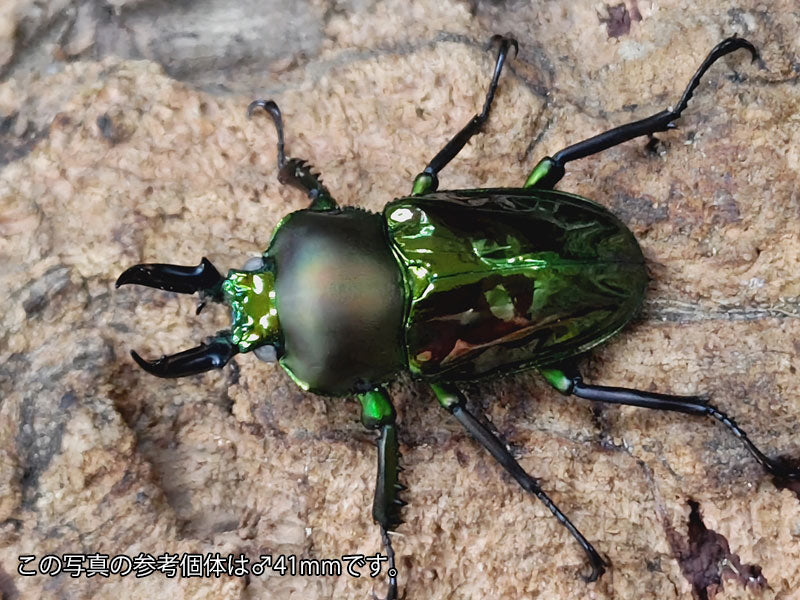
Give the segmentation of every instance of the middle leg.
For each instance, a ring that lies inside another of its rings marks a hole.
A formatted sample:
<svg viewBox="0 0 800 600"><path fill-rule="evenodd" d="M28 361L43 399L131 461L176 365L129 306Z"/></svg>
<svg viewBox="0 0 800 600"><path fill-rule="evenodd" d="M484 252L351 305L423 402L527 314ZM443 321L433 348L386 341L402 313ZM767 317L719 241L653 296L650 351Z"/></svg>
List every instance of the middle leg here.
<svg viewBox="0 0 800 600"><path fill-rule="evenodd" d="M427 193L435 192L438 187L438 179L437 175L463 148L472 136L479 133L488 119L491 107L505 60L511 47L518 51L518 44L516 40L495 34L491 39L491 43L498 43L499 49L493 75L486 97L482 111L471 119L464 128L455 135L435 156L421 173L416 176L413 184L412 195L421 195Z"/></svg>
<svg viewBox="0 0 800 600"><path fill-rule="evenodd" d="M540 487L538 481L532 477L523 469L501 441L474 416L466 407L464 396L455 385L439 383L430 385L441 406L454 415L475 440L482 444L497 461L519 484L523 489L537 497L578 542L590 561L591 573L583 578L588 582L596 581L605 571L606 564L591 544L562 512Z"/></svg>

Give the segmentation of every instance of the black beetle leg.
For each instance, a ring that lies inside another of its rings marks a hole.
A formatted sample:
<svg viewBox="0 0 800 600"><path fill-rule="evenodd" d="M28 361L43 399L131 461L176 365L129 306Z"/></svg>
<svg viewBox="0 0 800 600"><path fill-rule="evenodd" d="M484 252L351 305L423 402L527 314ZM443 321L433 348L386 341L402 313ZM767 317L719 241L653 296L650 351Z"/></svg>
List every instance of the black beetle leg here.
<svg viewBox="0 0 800 600"><path fill-rule="evenodd" d="M430 385L441 405L454 415L475 440L482 444L506 471L528 492L533 494L542 502L577 541L588 557L592 573L583 577L586 582L594 582L605 572L606 564L591 544L561 511L540 487L537 480L529 475L519 464L500 440L468 411L465 405L465 399L461 392L453 385L439 383Z"/></svg>
<svg viewBox="0 0 800 600"><path fill-rule="evenodd" d="M704 60L691 79L678 104L644 119L632 122L612 129L577 143L561 150L552 157L545 157L533 169L523 187L552 188L564 175L565 163L597 153L640 136L649 135L675 127L673 121L678 119L688 103L705 72L720 58L739 49L746 49L751 53L753 61L759 58L756 48L748 41L742 38L730 37L716 45Z"/></svg>
<svg viewBox="0 0 800 600"><path fill-rule="evenodd" d="M397 600L397 572L394 552L388 532L394 529L402 523L399 512L406 503L399 498L399 492L407 488L398 482L401 469L399 465L400 456L395 421L395 410L385 389L380 387L358 396L362 406L362 424L371 429L376 429L380 432L377 441L378 458L376 484L372 512L374 520L380 525L383 544L388 558L388 592L384 600ZM377 598L373 592L373 599Z"/></svg>
<svg viewBox="0 0 800 600"><path fill-rule="evenodd" d="M415 178L411 195L419 195L436 191L438 187L438 174L461 150L472 136L480 132L487 120L498 84L501 72L510 48L514 48L516 56L518 49L518 42L512 38L495 34L490 41L490 45L498 45L498 54L491 82L487 93L482 111L471 119L464 128L455 135L435 156L423 171Z"/></svg>
<svg viewBox="0 0 800 600"><path fill-rule="evenodd" d="M578 377L573 380L572 394L591 400L677 412L702 416L708 416L720 422L742 441L749 452L764 469L782 483L800 480L800 469L794 468L789 460L771 459L758 448L732 418L709 403L705 398L697 396L677 396L647 392L631 389L583 384L582 378Z"/></svg>
<svg viewBox="0 0 800 600"><path fill-rule="evenodd" d="M271 116L276 128L278 138L277 149L277 159L279 171L278 178L282 184L294 187L306 193L312 202L310 206L311 210L328 210L338 207L323 183L319 174L311 171L312 167L305 160L293 158L287 159L285 154L284 131L280 109L274 101L259 99L251 102L247 110L248 119L258 107L264 110Z"/></svg>
<svg viewBox="0 0 800 600"><path fill-rule="evenodd" d="M557 389L567 395L571 394L589 400L676 412L693 415L710 417L720 422L742 441L749 452L764 469L773 476L778 484L783 485L791 481L800 481L800 471L791 459L771 459L758 448L732 418L709 403L706 398L699 396L682 396L662 394L633 389L585 384L576 368L572 366L559 365L556 369L539 369L543 376Z"/></svg>

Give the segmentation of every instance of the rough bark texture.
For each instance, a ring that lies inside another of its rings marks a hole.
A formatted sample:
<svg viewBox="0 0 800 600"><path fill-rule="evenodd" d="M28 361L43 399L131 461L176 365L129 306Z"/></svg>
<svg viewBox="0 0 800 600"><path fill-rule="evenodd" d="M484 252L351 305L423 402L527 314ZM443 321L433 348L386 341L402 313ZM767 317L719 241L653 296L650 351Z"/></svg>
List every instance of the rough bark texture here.
<svg viewBox="0 0 800 600"><path fill-rule="evenodd" d="M800 302L799 10L795 1L646 2L604 5L594 2L338 1L200 3L14 0L0 14L0 291L0 596L4 598L365 598L384 578L261 576L213 579L19 576L18 554L213 552L329 558L382 551L370 512L376 458L372 436L360 427L355 403L303 394L279 369L244 355L223 371L177 381L157 380L137 369L126 352L133 346L149 357L186 347L226 326L227 314L218 306L195 318L193 298L138 288L113 290L114 278L128 265L151 260L195 265L203 255L225 268L261 252L280 216L307 204L301 193L281 188L276 179L274 131L266 118L247 121L243 110L253 97L273 97L285 111L288 151L315 164L340 203L378 210L391 198L408 192L415 173L481 106L494 56L481 46L495 32L512 32L522 47L504 76L489 125L441 175L442 188L518 185L539 158L579 139L674 103L705 52L726 35L743 34L761 49L767 69L750 64L744 52L726 58L709 73L676 130L662 135L654 153L641 139L571 164L560 188L595 198L618 213L640 239L653 279L644 313L631 328L583 362L588 381L678 393L708 392L770 454L800 457ZM395 541L401 585L409 598L799 598L800 591L800 492L777 488L725 429L702 419L562 399L532 373L467 386L474 407L484 410L522 462L613 566L599 582L587 586L577 575L586 569L582 552L540 503L524 495L439 407L423 384L402 378L390 389L399 410L407 506Z"/></svg>

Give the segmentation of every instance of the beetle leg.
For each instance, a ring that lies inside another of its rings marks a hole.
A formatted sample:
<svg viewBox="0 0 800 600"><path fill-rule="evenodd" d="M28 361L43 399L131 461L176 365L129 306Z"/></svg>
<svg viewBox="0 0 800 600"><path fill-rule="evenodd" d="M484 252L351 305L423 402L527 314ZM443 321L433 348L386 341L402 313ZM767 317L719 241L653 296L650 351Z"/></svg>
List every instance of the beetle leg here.
<svg viewBox="0 0 800 600"><path fill-rule="evenodd" d="M704 60L691 79L678 104L644 119L632 122L609 130L565 148L558 152L552 157L545 157L536 165L522 187L552 188L564 175L564 166L568 162L597 153L640 136L649 135L676 127L673 122L677 120L687 105L705 72L720 58L739 49L746 49L751 53L753 61L760 59L757 50L750 42L742 38L731 37L724 40L714 47Z"/></svg>
<svg viewBox="0 0 800 600"><path fill-rule="evenodd" d="M276 103L271 100L266 101L260 99L254 101L248 106L247 113L248 119L258 107L264 110L271 116L276 128L278 139L277 147L278 179L283 184L292 186L306 193L311 201L310 210L327 211L338 207L323 183L319 174L312 172L312 168L305 160L293 158L286 159L284 148L284 135L282 118L280 110Z"/></svg>
<svg viewBox="0 0 800 600"><path fill-rule="evenodd" d="M400 509L407 503L399 498L399 492L406 488L399 481L399 451L395 421L395 410L385 389L381 387L358 395L362 408L361 420L365 427L380 430L377 440L378 460L376 483L372 512L374 520L380 525L382 539L388 559L388 574L389 582L386 600L397 600L397 570L395 564L395 557L388 532L396 528L402 521L399 515Z"/></svg>
<svg viewBox="0 0 800 600"><path fill-rule="evenodd" d="M734 419L710 404L703 396L679 396L655 393L626 388L601 386L585 384L577 370L566 374L559 368L539 370L547 381L562 393L596 401L670 411L702 416L708 416L720 422L739 438L756 461L780 483L800 480L800 470L795 467L790 459L771 459L755 446L746 434L736 423Z"/></svg>
<svg viewBox="0 0 800 600"><path fill-rule="evenodd" d="M495 459L519 484L523 489L539 498L557 519L577 541L586 554L591 564L591 573L583 578L588 582L596 581L605 571L606 564L594 548L540 487L538 481L532 477L522 468L502 442L472 414L467 410L464 395L453 385L439 383L430 385L441 406L454 415L471 436L487 449Z"/></svg>
<svg viewBox="0 0 800 600"><path fill-rule="evenodd" d="M438 172L444 168L461 150L473 135L479 133L488 119L490 110L498 84L503 65L511 47L515 49L515 57L518 50L518 42L512 38L495 34L490 40L490 44L497 44L499 48L492 79L487 93L482 111L471 119L464 128L455 135L435 156L421 173L414 180L412 191L414 196L436 191L438 187Z"/></svg>

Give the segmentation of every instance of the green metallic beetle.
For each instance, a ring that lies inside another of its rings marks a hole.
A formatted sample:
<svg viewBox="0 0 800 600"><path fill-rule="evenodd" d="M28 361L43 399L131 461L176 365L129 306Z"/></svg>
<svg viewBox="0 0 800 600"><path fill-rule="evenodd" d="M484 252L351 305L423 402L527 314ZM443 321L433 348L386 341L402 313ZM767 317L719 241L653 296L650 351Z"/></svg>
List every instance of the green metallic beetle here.
<svg viewBox="0 0 800 600"><path fill-rule="evenodd" d="M381 215L350 207L340 208L305 161L285 158L282 117L275 102L259 100L249 105L248 115L260 108L268 112L277 128L279 181L307 192L311 207L291 213L280 222L265 253L223 277L205 257L197 267L156 264L135 265L121 274L116 285L134 283L227 303L233 312L231 329L190 350L148 362L132 351L133 359L148 372L161 377L178 377L223 367L235 354L253 351L260 359L278 362L302 389L334 396L356 395L362 404L362 424L378 431L378 468L373 510L389 559L389 599L398 597L394 554L388 534L400 522L399 456L395 412L384 385L403 369L428 383L438 400L526 490L539 498L582 546L592 567L587 582L602 576L607 564L493 433L470 413L457 383L535 367L560 393L599 401L709 416L730 428L762 466L779 480L800 480L800 472L788 458L769 459L730 418L699 396L676 396L585 384L573 363L576 357L620 332L640 307L648 280L642 253L632 233L607 209L587 199L552 189L564 174L565 164L634 138L669 129L684 110L702 76L718 58L742 48L759 58L755 47L743 38L726 38L711 51L692 78L677 106L589 138L540 161L521 188L478 189L437 192L439 173L486 123L502 68L515 40L495 35L499 52L483 109L431 161L415 179L411 195L389 202Z"/></svg>

